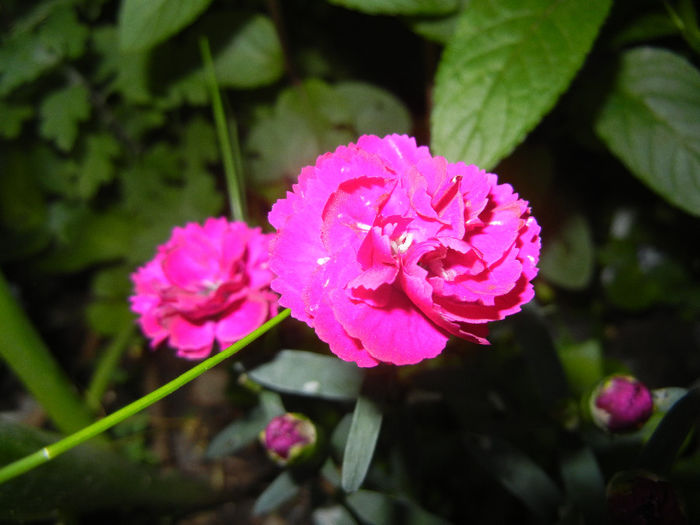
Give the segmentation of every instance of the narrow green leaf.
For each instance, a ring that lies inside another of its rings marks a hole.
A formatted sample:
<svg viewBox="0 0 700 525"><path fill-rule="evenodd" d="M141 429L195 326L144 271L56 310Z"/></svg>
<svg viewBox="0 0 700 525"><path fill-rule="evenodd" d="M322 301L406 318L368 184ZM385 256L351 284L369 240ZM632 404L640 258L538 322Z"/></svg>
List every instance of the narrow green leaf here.
<svg viewBox="0 0 700 525"><path fill-rule="evenodd" d="M684 442L700 416L700 388L689 389L687 394L676 402L665 415L650 438L645 445L640 456L641 466L661 475L666 474L675 461Z"/></svg>
<svg viewBox="0 0 700 525"><path fill-rule="evenodd" d="M669 202L694 215L700 216L700 72L684 59L672 52L653 48L636 48L624 53L615 87L607 98L595 124L597 134L634 175Z"/></svg>
<svg viewBox="0 0 700 525"><path fill-rule="evenodd" d="M40 132L43 137L55 141L57 146L64 151L68 151L72 148L78 133L78 124L88 118L90 113L89 94L84 86L77 84L53 92L45 98L40 107L41 124Z"/></svg>
<svg viewBox="0 0 700 525"><path fill-rule="evenodd" d="M213 503L219 496L212 488L202 483L173 474L165 476L150 468L130 462L123 456L105 448L92 445L84 445L69 452L38 470L0 485L0 520L5 523L32 521L39 519L54 522L58 511L77 514L100 510L113 512L116 520L120 512L132 512L136 509L159 509L161 513L179 511ZM35 450L56 439L55 435L19 425L0 419L0 464L4 464Z"/></svg>
<svg viewBox="0 0 700 525"><path fill-rule="evenodd" d="M332 357L299 350L282 350L273 360L250 371L248 376L253 380L273 390L300 395L339 400L351 400L356 398L359 392L363 377L361 370L355 365Z"/></svg>
<svg viewBox="0 0 700 525"><path fill-rule="evenodd" d="M360 396L357 400L344 453L342 467L342 487L345 492L353 492L359 489L362 484L369 469L382 423L382 413L379 406L372 400L364 396Z"/></svg>
<svg viewBox="0 0 700 525"><path fill-rule="evenodd" d="M562 496L559 489L545 472L530 458L506 442L496 437L472 434L464 436L467 449L477 463L483 467L484 472L490 475L512 494L524 503L539 520L544 523L552 523Z"/></svg>
<svg viewBox="0 0 700 525"><path fill-rule="evenodd" d="M357 525L357 521L353 517L350 512L340 505L336 505L331 507L322 507L315 510L312 514L312 521L313 525Z"/></svg>
<svg viewBox="0 0 700 525"><path fill-rule="evenodd" d="M348 505L364 523L383 524L422 525L448 525L449 522L426 511L411 501L372 491L360 490L347 496L346 500Z"/></svg>
<svg viewBox="0 0 700 525"><path fill-rule="evenodd" d="M251 410L244 416L227 426L212 439L206 452L207 458L217 458L232 454L256 439L261 431L265 428L272 418L285 412L282 402L277 394L269 391L264 391L260 394L261 400L260 404Z"/></svg>
<svg viewBox="0 0 700 525"><path fill-rule="evenodd" d="M59 430L66 433L73 432L92 422L91 415L76 393L73 386L58 365L37 332L12 295L9 285L0 273L0 357L18 377L43 408Z"/></svg>
<svg viewBox="0 0 700 525"><path fill-rule="evenodd" d="M347 8L357 10L369 14L402 15L439 15L448 13L455 10L459 4L459 0L328 0L330 3L340 5Z"/></svg>
<svg viewBox="0 0 700 525"><path fill-rule="evenodd" d="M572 1L546 0L473 0L462 13L456 31L448 43L437 72L435 87L435 106L431 117L432 149L452 161L466 161L488 170L513 149L553 106L561 93L567 88L589 51L610 7L610 0Z"/></svg>
<svg viewBox="0 0 700 525"><path fill-rule="evenodd" d="M605 501L605 482L595 456L590 448L582 444L562 450L560 461L562 477L567 495L584 517L586 525L597 525L606 522Z"/></svg>
<svg viewBox="0 0 700 525"><path fill-rule="evenodd" d="M176 0L122 0L119 16L119 46L124 51L143 51L165 40L191 23L206 10L212 0L190 0L183 2Z"/></svg>
<svg viewBox="0 0 700 525"><path fill-rule="evenodd" d="M585 218L578 213L574 213L565 220L556 231L552 232L544 239L540 261L540 270L542 277L554 284L569 290L578 290L586 287L589 283L593 272L594 262L594 250L591 230Z"/></svg>
<svg viewBox="0 0 700 525"><path fill-rule="evenodd" d="M300 487L295 480L289 470L285 470L274 480L268 486L258 498L255 503L253 509L253 516L259 516L271 512L284 503L292 499L298 494Z"/></svg>

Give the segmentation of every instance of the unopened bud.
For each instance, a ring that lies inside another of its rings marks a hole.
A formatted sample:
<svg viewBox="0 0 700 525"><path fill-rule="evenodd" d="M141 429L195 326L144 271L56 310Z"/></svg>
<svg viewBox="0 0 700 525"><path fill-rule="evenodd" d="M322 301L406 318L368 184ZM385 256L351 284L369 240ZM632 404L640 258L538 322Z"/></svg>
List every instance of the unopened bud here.
<svg viewBox="0 0 700 525"><path fill-rule="evenodd" d="M282 466L299 463L313 454L317 440L317 431L315 425L304 415L297 413L286 413L272 419L260 435L260 439L272 460Z"/></svg>
<svg viewBox="0 0 700 525"><path fill-rule="evenodd" d="M612 523L616 525L635 525L639 524L648 525L656 524L661 525L686 525L688 521L681 502L670 482L650 472L635 470L617 473L609 482L607 488L607 499L609 512Z"/></svg>
<svg viewBox="0 0 700 525"><path fill-rule="evenodd" d="M590 399L590 409L593 420L600 428L610 432L622 432L639 430L653 413L653 400L651 392L644 384L635 378L627 375L614 375L602 381L595 389Z"/></svg>

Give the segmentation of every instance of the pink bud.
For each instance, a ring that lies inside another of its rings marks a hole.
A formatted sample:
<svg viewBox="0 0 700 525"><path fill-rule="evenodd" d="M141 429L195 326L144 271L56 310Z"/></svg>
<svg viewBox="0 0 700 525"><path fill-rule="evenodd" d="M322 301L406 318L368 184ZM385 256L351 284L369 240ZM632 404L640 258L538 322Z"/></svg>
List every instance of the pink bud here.
<svg viewBox="0 0 700 525"><path fill-rule="evenodd" d="M298 462L312 453L317 439L317 432L313 423L304 415L297 413L286 413L272 419L260 435L261 440L271 458L280 465L286 465Z"/></svg>
<svg viewBox="0 0 700 525"><path fill-rule="evenodd" d="M612 432L618 432L633 431L641 428L651 415L653 411L653 401L651 393L645 385L634 377L626 375L614 375L604 380L597 386L590 399L590 408L593 420L600 428Z"/></svg>

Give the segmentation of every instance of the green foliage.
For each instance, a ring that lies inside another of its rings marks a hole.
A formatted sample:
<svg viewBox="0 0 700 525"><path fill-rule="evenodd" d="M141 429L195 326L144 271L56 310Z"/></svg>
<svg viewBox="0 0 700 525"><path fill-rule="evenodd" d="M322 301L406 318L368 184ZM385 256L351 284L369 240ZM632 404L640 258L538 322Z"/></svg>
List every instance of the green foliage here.
<svg viewBox="0 0 700 525"><path fill-rule="evenodd" d="M540 271L542 276L550 282L567 289L581 289L586 287L590 282L593 273L594 255L592 235L587 222L580 214L575 214L565 220L557 231L553 232L548 242L544 244L540 262Z"/></svg>
<svg viewBox="0 0 700 525"><path fill-rule="evenodd" d="M135 0L123 0L121 6L119 17L119 46L124 51L144 51L163 41L191 23L206 10L212 0L194 0L183 3L176 0L157 0L146 2Z"/></svg>
<svg viewBox="0 0 700 525"><path fill-rule="evenodd" d="M377 87L357 82L348 82L330 86L320 80L308 80L304 84L287 89L279 96L273 108L262 109L259 118L251 131L245 148L250 158L249 167L253 180L259 183L294 177L302 166L314 163L317 156L356 139L359 135L370 133L381 135L408 132L410 128L410 117L402 103L389 93Z"/></svg>
<svg viewBox="0 0 700 525"><path fill-rule="evenodd" d="M416 15L438 15L453 11L458 7L458 0L329 0L329 2L370 14Z"/></svg>
<svg viewBox="0 0 700 525"><path fill-rule="evenodd" d="M45 98L40 108L41 122L40 132L43 137L54 141L59 148L65 151L71 150L78 135L78 126L81 121L85 121L89 116L91 107L88 99L89 95L88 90L83 86L78 84L63 88L52 93Z"/></svg>
<svg viewBox="0 0 700 525"><path fill-rule="evenodd" d="M462 13L458 26L447 45L436 77L435 94L435 107L431 115L432 146L436 152L454 161L461 160L489 169L512 150L552 107L561 93L566 89L589 51L610 7L610 0L596 0L592 2L553 2L549 0L530 0L526 2L511 0L488 1L474 0Z"/></svg>
<svg viewBox="0 0 700 525"><path fill-rule="evenodd" d="M672 203L691 214L700 216L700 73L688 62L672 52L653 48L641 48L628 51L624 54L615 87L608 96L596 123L596 131L613 153L621 159L635 176Z"/></svg>

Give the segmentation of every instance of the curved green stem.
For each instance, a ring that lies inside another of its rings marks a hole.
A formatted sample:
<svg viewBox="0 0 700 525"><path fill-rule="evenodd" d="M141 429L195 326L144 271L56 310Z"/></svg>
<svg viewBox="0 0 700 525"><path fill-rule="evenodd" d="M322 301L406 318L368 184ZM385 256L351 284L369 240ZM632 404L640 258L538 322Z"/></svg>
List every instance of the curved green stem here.
<svg viewBox="0 0 700 525"><path fill-rule="evenodd" d="M0 469L0 484L28 471L44 463L82 443L96 436L160 400L236 353L278 324L290 315L290 310L286 309L251 333L219 353L207 359L161 387L104 418L53 444L45 447Z"/></svg>

